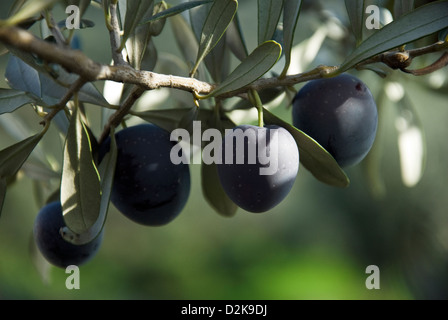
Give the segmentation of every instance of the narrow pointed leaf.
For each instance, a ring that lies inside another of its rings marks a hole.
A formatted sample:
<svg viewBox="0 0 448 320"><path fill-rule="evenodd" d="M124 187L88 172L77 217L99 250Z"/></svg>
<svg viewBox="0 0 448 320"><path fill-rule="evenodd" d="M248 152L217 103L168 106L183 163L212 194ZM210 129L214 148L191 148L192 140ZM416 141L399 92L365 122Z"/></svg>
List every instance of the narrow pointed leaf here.
<svg viewBox="0 0 448 320"><path fill-rule="evenodd" d="M280 16L282 12L283 5L283 1L275 0L258 0L258 45L266 41L271 40L274 34L277 27Z"/></svg>
<svg viewBox="0 0 448 320"><path fill-rule="evenodd" d="M64 150L63 171L61 185L61 201L63 210L64 220L68 228L75 233L82 234L92 226L97 220L99 215L101 196L100 179L92 157L91 146L88 133L76 107L72 117L68 131Z"/></svg>
<svg viewBox="0 0 448 320"><path fill-rule="evenodd" d="M378 54L411 42L439 31L448 26L448 1L436 1L420 7L402 16L398 19L388 24L361 43L354 51L343 63L340 68L341 72L346 71L362 61Z"/></svg>
<svg viewBox="0 0 448 320"><path fill-rule="evenodd" d="M284 0L283 17L283 51L285 55L285 65L281 75L286 75L288 69L290 64L291 58L291 52L294 42L294 37L295 31L299 17L300 10L301 8L302 0Z"/></svg>
<svg viewBox="0 0 448 320"><path fill-rule="evenodd" d="M235 215L238 207L227 195L223 188L219 179L217 168L215 163L208 165L203 163L201 166L201 182L202 190L204 197L211 207L218 213L223 216L227 217L231 217Z"/></svg>
<svg viewBox="0 0 448 320"><path fill-rule="evenodd" d="M115 171L117 155L117 149L114 130L112 129L110 134L111 140L109 152L103 158L98 168L99 174L101 178L101 191L102 189L100 207L98 217L93 225L82 233L78 234L74 233L73 231L66 227L63 229L62 236L68 241L77 245L82 245L93 241L101 232L104 227L106 220L110 202L110 198Z"/></svg>
<svg viewBox="0 0 448 320"><path fill-rule="evenodd" d="M320 181L329 185L337 187L348 187L350 182L347 176L337 163L335 159L321 146L313 139L298 129L279 118L264 108L263 112L263 116L265 124L271 124L280 126L289 131L296 141L299 149L300 159L301 164L309 171Z"/></svg>
<svg viewBox="0 0 448 320"><path fill-rule="evenodd" d="M194 75L199 65L208 53L214 48L221 38L232 20L238 8L238 2L235 0L222 0L218 1L214 1L210 9L208 16L204 23L202 30L196 61L191 73L193 75Z"/></svg>
<svg viewBox="0 0 448 320"><path fill-rule="evenodd" d="M147 23L156 21L160 19L167 18L178 14L201 5L213 2L213 0L203 0L199 1L194 1L184 2L160 12L152 16L148 19L143 22L143 23Z"/></svg>
<svg viewBox="0 0 448 320"><path fill-rule="evenodd" d="M175 15L170 18L170 20L174 35L179 48L184 58L186 63L190 66L194 64L198 50L198 43L194 34L191 28L187 23L184 18L180 15Z"/></svg>
<svg viewBox="0 0 448 320"><path fill-rule="evenodd" d="M58 0L29 0L12 16L5 21L9 25L15 25L28 19L39 13L47 8L56 2Z"/></svg>
<svg viewBox="0 0 448 320"><path fill-rule="evenodd" d="M32 136L26 139L12 145L0 151L0 179L7 178L14 176L22 166L25 161L26 161L41 139L45 132L45 130L40 133Z"/></svg>
<svg viewBox="0 0 448 320"><path fill-rule="evenodd" d="M236 13L231 23L226 31L226 41L228 46L234 55L241 61L245 59L249 54L247 48L239 22L238 13Z"/></svg>
<svg viewBox="0 0 448 320"><path fill-rule="evenodd" d="M35 98L25 92L17 90L0 88L0 114L4 113L8 113L12 112L21 107L27 104L35 102Z"/></svg>
<svg viewBox="0 0 448 320"><path fill-rule="evenodd" d="M250 84L262 76L273 67L273 66L278 60L281 54L281 47L276 41L267 41L256 48L246 59L242 61L228 77L211 92L208 96L217 96L226 92L230 92Z"/></svg>
<svg viewBox="0 0 448 320"><path fill-rule="evenodd" d="M122 48L124 47L127 40L148 13L148 12L152 13L153 4L153 0L132 0L130 1L126 1L126 11L123 30L122 44Z"/></svg>
<svg viewBox="0 0 448 320"><path fill-rule="evenodd" d="M347 12L350 22L351 29L355 37L358 46L362 41L363 31L365 27L364 12L364 0L345 0L345 4Z"/></svg>

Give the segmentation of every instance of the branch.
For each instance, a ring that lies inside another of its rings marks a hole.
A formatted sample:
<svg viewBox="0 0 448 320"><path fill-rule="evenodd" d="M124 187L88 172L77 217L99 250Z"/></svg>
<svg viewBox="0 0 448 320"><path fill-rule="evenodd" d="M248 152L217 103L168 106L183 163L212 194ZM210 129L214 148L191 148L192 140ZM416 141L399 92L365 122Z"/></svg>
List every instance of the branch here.
<svg viewBox="0 0 448 320"><path fill-rule="evenodd" d="M137 99L141 97L145 90L141 87L135 87L117 111L110 117L108 122L105 127L98 141L99 145L106 139L110 132L110 129L117 127L132 107Z"/></svg>
<svg viewBox="0 0 448 320"><path fill-rule="evenodd" d="M0 41L21 50L35 54L45 61L55 63L60 65L70 72L77 74L87 82L91 82L99 80L108 80L125 83L134 84L146 90L152 90L164 87L178 89L201 95L208 95L216 86L212 84L192 78L161 74L149 71L137 70L127 64L121 65L103 65L92 60L80 51L62 47L42 40L19 28L18 27L0 27ZM222 94L217 98L227 98L240 95L251 89L260 90L267 88L286 86L292 86L301 82L332 76L338 74L338 67L320 66L308 72L287 76L281 79L276 77L259 79L247 86L234 91ZM410 65L413 57L433 52L447 50L448 42L439 42L426 47L404 51L396 51L386 52L365 60L356 66L356 68L373 63L382 62L394 69L405 69Z"/></svg>
<svg viewBox="0 0 448 320"><path fill-rule="evenodd" d="M120 50L121 44L121 34L119 22L118 17L117 6L118 6L117 2L112 2L109 7L110 17L110 31L109 29L110 36L110 40L112 53L112 57L115 65L125 65L127 64L123 57L123 56Z"/></svg>

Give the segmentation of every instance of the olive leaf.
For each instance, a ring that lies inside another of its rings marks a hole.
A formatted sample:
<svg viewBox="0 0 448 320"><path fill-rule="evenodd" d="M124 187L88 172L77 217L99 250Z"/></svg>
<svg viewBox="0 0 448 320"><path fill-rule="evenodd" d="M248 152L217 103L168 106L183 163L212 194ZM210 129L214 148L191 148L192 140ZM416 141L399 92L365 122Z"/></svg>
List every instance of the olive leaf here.
<svg viewBox="0 0 448 320"><path fill-rule="evenodd" d="M101 194L100 180L98 172L93 160L91 145L88 132L82 120L78 108L74 108L67 134L66 141L64 147L63 168L61 182L61 201L65 223L70 230L77 234L83 234L98 220L100 208Z"/></svg>
<svg viewBox="0 0 448 320"><path fill-rule="evenodd" d="M57 0L29 0L24 4L10 17L4 22L8 25L15 25L20 23L30 18L44 10L56 2Z"/></svg>
<svg viewBox="0 0 448 320"><path fill-rule="evenodd" d="M320 144L303 132L271 113L267 109L263 108L263 119L266 124L271 124L280 126L289 131L296 141L299 149L300 159L301 164L309 171L320 181L329 185L337 187L349 187L350 182L346 174L340 167L336 161Z"/></svg>
<svg viewBox="0 0 448 320"><path fill-rule="evenodd" d="M365 1L363 0L345 0L345 4L347 12L350 22L351 29L354 35L356 40L356 44L358 45L362 42L364 26L365 21L364 18L365 11L364 13Z"/></svg>
<svg viewBox="0 0 448 320"><path fill-rule="evenodd" d="M231 217L235 215L238 207L228 196L224 190L220 182L216 164L214 163L208 164L202 163L201 168L201 182L202 192L205 199L214 210L219 214L225 217ZM223 135L226 129L231 129L236 126L224 113L220 115L216 113L216 109L214 112L206 110L208 111L201 113L206 128L217 128Z"/></svg>
<svg viewBox="0 0 448 320"><path fill-rule="evenodd" d="M362 61L385 51L395 48L439 31L448 26L448 17L446 13L448 10L448 1L436 1L420 7L402 16L396 20L388 24L381 29L377 31L359 45L345 60L338 71L343 72L351 68Z"/></svg>
<svg viewBox="0 0 448 320"><path fill-rule="evenodd" d="M0 215L2 207L5 195L6 195L7 179L13 177L18 172L42 138L48 128L47 126L41 133L32 136L26 139L12 145L0 151Z"/></svg>
<svg viewBox="0 0 448 320"><path fill-rule="evenodd" d="M160 19L166 18L177 15L178 14L191 9L208 3L213 2L213 0L202 0L200 1L194 1L184 2L160 12L152 16L148 19L143 22L144 23L154 22Z"/></svg>
<svg viewBox="0 0 448 320"><path fill-rule="evenodd" d="M295 31L297 24L302 3L302 0L284 0L283 15L283 51L285 55L285 65L280 77L285 76L287 72L290 65L291 57L291 53L294 41L294 37Z"/></svg>
<svg viewBox="0 0 448 320"><path fill-rule="evenodd" d="M139 25L142 20L148 15L148 13L152 14L153 6L153 0L133 0L131 1L126 1L126 10L123 29L123 32L121 48L124 48L127 40L134 32Z"/></svg>
<svg viewBox="0 0 448 320"><path fill-rule="evenodd" d="M106 220L110 202L110 197L112 189L118 152L115 137L115 132L113 128L111 128L110 137L110 147L108 153L106 153L98 167L99 175L101 179L101 197L99 213L95 223L90 227L80 234L75 233L67 227L64 227L62 231L62 236L68 241L77 245L82 245L92 241L100 234L104 227Z"/></svg>
<svg viewBox="0 0 448 320"><path fill-rule="evenodd" d="M283 1L273 0L258 0L258 45L272 39L277 27L283 7Z"/></svg>
<svg viewBox="0 0 448 320"><path fill-rule="evenodd" d="M30 94L23 91L10 89L6 89L0 88L0 114L5 113L10 113L23 106L31 103L36 102L37 99Z"/></svg>
<svg viewBox="0 0 448 320"><path fill-rule="evenodd" d="M234 55L241 61L245 59L249 55L240 25L238 15L238 11L234 17L231 23L226 31L226 42L228 46Z"/></svg>
<svg viewBox="0 0 448 320"><path fill-rule="evenodd" d="M210 93L206 97L217 96L224 93L233 91L250 84L262 76L271 69L273 65L277 62L281 54L281 47L277 42L270 40L260 45L244 60L237 66L231 74Z"/></svg>
<svg viewBox="0 0 448 320"><path fill-rule="evenodd" d="M221 38L231 22L237 10L238 6L237 0L223 0L219 1L214 1L211 7L202 29L196 61L190 73L191 75L195 74L199 65L208 53L214 48Z"/></svg>

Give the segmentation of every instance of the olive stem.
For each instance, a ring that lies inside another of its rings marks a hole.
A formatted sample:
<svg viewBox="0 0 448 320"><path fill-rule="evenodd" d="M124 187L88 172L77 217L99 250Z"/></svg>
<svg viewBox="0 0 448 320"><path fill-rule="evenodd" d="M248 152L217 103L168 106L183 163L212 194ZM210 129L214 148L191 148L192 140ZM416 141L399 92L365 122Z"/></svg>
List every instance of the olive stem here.
<svg viewBox="0 0 448 320"><path fill-rule="evenodd" d="M257 108L258 114L258 125L259 127L263 127L264 126L263 117L263 105L261 100L257 91L253 89L252 88L249 92L249 98L252 104Z"/></svg>

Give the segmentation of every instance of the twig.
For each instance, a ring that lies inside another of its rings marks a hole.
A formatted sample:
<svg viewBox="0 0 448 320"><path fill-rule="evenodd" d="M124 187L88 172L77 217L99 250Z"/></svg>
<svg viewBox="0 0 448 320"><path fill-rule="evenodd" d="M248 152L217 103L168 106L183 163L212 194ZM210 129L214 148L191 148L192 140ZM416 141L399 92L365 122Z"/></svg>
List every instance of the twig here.
<svg viewBox="0 0 448 320"><path fill-rule="evenodd" d="M121 44L121 33L119 24L117 6L119 5L115 2L112 2L109 7L110 17L110 25L111 29L109 30L110 36L110 40L112 53L112 57L115 65L125 65L127 64L124 59L120 50Z"/></svg>
<svg viewBox="0 0 448 320"><path fill-rule="evenodd" d="M136 86L126 99L118 110L110 117L108 122L105 127L98 141L99 145L106 139L109 134L112 127L114 128L118 126L126 115L127 115L129 111L132 107L137 99L141 97L141 96L145 91L143 87Z"/></svg>
<svg viewBox="0 0 448 320"><path fill-rule="evenodd" d="M51 120L56 116L58 112L64 109L66 105L71 99L75 93L79 91L84 85L87 81L85 80L81 77L79 77L71 86L64 96L61 99L57 104L52 106L54 109L43 118L45 119L39 123L43 125L48 125Z"/></svg>

